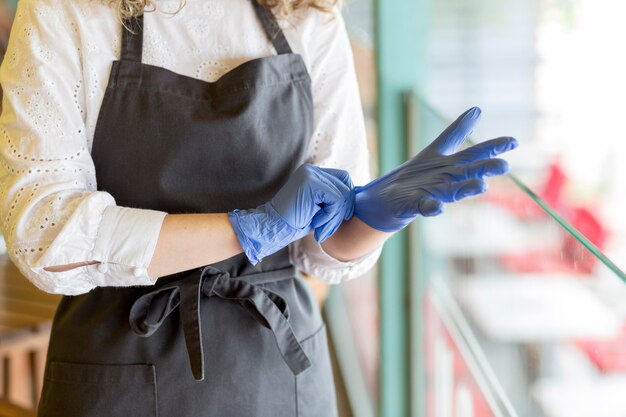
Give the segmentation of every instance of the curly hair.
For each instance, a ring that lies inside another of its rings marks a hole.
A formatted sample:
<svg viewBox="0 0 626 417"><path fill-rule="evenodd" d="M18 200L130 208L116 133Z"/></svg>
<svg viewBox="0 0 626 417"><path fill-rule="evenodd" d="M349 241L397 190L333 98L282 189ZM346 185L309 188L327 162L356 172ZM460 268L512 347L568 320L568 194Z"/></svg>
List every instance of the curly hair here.
<svg viewBox="0 0 626 417"><path fill-rule="evenodd" d="M331 12L332 8L339 3L340 0L256 0L263 6L271 9L277 14L282 17L287 17L293 12L299 9L310 7L327 12ZM107 0L110 6L115 7L121 20L139 15L145 11L153 11L157 9L157 0ZM174 14L178 12L185 4L185 0L180 0L180 4L178 9Z"/></svg>

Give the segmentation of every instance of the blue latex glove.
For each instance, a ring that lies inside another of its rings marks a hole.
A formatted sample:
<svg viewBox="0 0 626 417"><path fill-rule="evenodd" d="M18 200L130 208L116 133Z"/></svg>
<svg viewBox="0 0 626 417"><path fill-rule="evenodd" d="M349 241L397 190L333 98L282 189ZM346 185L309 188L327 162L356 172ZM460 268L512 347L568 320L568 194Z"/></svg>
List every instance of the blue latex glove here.
<svg viewBox="0 0 626 417"><path fill-rule="evenodd" d="M313 230L315 238L318 242L322 242L332 235L344 220L349 220L354 212L355 193L349 174L344 170L322 168L309 164L303 164L291 175L287 182L269 202L249 210L235 210L228 213L228 217L242 247L250 262L254 265L264 257L276 252L290 243L303 237Z"/></svg>
<svg viewBox="0 0 626 417"><path fill-rule="evenodd" d="M509 171L507 161L493 157L518 147L517 139L509 137L502 137L484 142L455 153L470 134L480 118L481 110L475 106L464 113L443 132L427 147L414 157L387 174L361 187L355 187L356 199L355 216L373 228L387 232L394 232L405 227L418 215L433 216L443 212L443 204L460 200L467 197L483 193L488 189L484 177L504 174Z"/></svg>

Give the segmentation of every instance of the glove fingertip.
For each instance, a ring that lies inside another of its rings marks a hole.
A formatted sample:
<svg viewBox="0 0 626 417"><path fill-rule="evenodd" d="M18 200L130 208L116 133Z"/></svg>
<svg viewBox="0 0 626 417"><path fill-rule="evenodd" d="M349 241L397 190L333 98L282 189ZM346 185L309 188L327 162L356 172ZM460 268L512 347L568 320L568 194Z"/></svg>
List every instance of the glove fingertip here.
<svg viewBox="0 0 626 417"><path fill-rule="evenodd" d="M468 181L466 185L462 187L458 195L462 198L481 194L486 192L488 188L487 182L481 179L473 179Z"/></svg>
<svg viewBox="0 0 626 417"><path fill-rule="evenodd" d="M321 226L327 222L328 220L328 214L325 210L320 210L315 214L311 220L310 224L312 228L316 228Z"/></svg>
<svg viewBox="0 0 626 417"><path fill-rule="evenodd" d="M508 150L512 150L516 148L520 145L519 141L515 138L513 137L507 137L508 141Z"/></svg>
<svg viewBox="0 0 626 417"><path fill-rule="evenodd" d="M350 211L346 212L346 213L343 218L343 220L347 221L351 219L354 215L354 209L353 207Z"/></svg>
<svg viewBox="0 0 626 417"><path fill-rule="evenodd" d="M314 236L315 240L319 243L321 243L326 240L329 236L327 236L327 234L323 232L321 228L317 228L314 232Z"/></svg>
<svg viewBox="0 0 626 417"><path fill-rule="evenodd" d="M310 224L313 229L323 228L328 227L328 224L330 224L339 216L341 216L341 206L336 203L334 204L329 204L323 205L317 213L313 217Z"/></svg>
<svg viewBox="0 0 626 417"><path fill-rule="evenodd" d="M490 176L503 175L509 172L510 168L508 162L503 159L489 159L485 165L484 172L482 176Z"/></svg>
<svg viewBox="0 0 626 417"><path fill-rule="evenodd" d="M479 106L475 106L467 110L464 116L470 118L480 118L482 111Z"/></svg>
<svg viewBox="0 0 626 417"><path fill-rule="evenodd" d="M319 243L323 242L333 235L338 228L340 223L335 224L331 221L325 224L325 225L315 229L314 232L314 236L315 240Z"/></svg>

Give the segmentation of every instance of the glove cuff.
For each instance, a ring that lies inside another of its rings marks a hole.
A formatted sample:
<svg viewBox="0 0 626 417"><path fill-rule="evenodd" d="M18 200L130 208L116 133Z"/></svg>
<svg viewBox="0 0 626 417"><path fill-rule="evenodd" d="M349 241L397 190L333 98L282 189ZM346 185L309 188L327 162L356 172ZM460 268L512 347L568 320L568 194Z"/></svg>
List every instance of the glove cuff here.
<svg viewBox="0 0 626 417"><path fill-rule="evenodd" d="M257 255L258 251L254 246L254 244L248 237L244 231L244 227L242 226L241 221L245 221L245 216L251 216L250 210L242 210L236 209L227 213L230 222L242 248L247 257L252 264L252 265L256 265L260 260Z"/></svg>
<svg viewBox="0 0 626 417"><path fill-rule="evenodd" d="M227 213L231 224L244 252L252 265L255 265L265 257L278 251L291 242L305 235L309 230L301 230L291 227L268 202L254 209L244 210L236 209Z"/></svg>

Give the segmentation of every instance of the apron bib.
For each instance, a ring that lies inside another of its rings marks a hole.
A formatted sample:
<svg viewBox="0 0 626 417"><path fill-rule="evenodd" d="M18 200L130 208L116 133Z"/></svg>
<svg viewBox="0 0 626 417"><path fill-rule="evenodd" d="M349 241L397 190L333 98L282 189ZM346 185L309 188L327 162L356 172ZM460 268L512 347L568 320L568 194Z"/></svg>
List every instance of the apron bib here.
<svg viewBox="0 0 626 417"><path fill-rule="evenodd" d="M154 286L99 287L83 295L63 297L53 322L38 417L170 417L217 417L336 416L336 403L325 329L314 295L290 262L286 247L252 267L243 253L215 264L159 278ZM95 163L98 189L112 193L118 205L180 213L226 212L238 208L252 208L270 200L304 159L313 126L313 109L309 76L301 56L293 53L273 14L254 1L250 1L278 54L245 62L211 83L142 63L143 15L124 22L133 32L123 27L121 59L114 61L98 118L91 155Z"/></svg>

